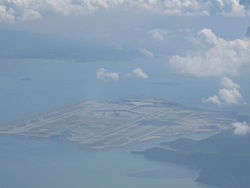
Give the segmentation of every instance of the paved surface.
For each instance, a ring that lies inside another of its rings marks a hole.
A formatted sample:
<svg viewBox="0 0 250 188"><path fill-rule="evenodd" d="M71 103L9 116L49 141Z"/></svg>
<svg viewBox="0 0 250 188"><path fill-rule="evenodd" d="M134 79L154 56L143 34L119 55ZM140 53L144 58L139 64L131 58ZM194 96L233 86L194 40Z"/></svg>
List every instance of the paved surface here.
<svg viewBox="0 0 250 188"><path fill-rule="evenodd" d="M41 114L22 120L6 124L0 125L0 134L20 135L49 138L59 138L74 142L85 148L98 150L114 148L118 148L146 141L152 139L167 137L179 134L185 134L202 131L217 131L221 129L227 129L234 119L231 115L221 112L215 112L189 108L176 103L159 99L149 98L147 99L126 99L116 102L107 102L87 101L77 104L60 108L46 113Z"/></svg>

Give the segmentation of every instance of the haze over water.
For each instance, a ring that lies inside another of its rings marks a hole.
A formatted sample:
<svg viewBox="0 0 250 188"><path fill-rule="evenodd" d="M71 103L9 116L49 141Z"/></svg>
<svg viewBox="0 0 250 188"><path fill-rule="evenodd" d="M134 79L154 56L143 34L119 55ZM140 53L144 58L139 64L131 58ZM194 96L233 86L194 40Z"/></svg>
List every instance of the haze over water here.
<svg viewBox="0 0 250 188"><path fill-rule="evenodd" d="M0 0L0 124L13 121L86 100L116 101L130 97L151 98L160 98L182 104L190 108L231 112L237 122L227 123L247 135L250 131L250 89L249 85L250 75L250 37L249 32L250 2L246 0L108 0ZM32 138L0 135L0 188L144 188L212 188L195 182L198 172L169 164L160 164L129 153L134 150L142 150L155 145L160 141L149 142L127 148L107 151L87 151L63 140ZM225 174L212 171L214 180L222 180L234 187L238 183L244 187L250 185L248 170L241 175L245 162L237 171L231 170L236 176L227 173L231 166L226 164L222 169ZM34 131L29 125L25 124L20 131ZM216 162L209 163L204 159L209 168L218 167ZM50 130L35 123L42 132ZM212 152L214 161L218 157L217 153ZM238 167L238 162L233 161L229 163ZM17 134L15 126L11 133ZM195 121L200 128L199 121Z"/></svg>
<svg viewBox="0 0 250 188"><path fill-rule="evenodd" d="M130 150L141 148L145 148L151 144L124 149L98 152L88 151L79 148L74 145L61 141L10 136L2 136L0 139L1 150L0 159L1 170L0 168L0 186L7 188L44 188L42 187L50 188L59 187L66 188L70 187L79 188L85 187L92 188L106 187L113 188L119 187L126 188L126 187L135 188L141 187L150 188L156 187L161 188L167 187L176 188L184 187L187 188L213 188L192 181L196 176L196 172L185 168L172 165L164 165L147 160L141 157L130 154Z"/></svg>
<svg viewBox="0 0 250 188"><path fill-rule="evenodd" d="M147 160L142 157L129 154L133 150L141 150L156 144L154 141L129 148L116 150L95 152L82 149L74 145L61 140L31 138L15 136L1 136L0 139L0 178L0 187L9 188L52 188L59 187L66 188L70 187L79 188L85 187L92 188L98 188L103 187L114 188L119 187L124 188L128 187L133 188L144 187L142 188L165 187L178 188L182 187L189 188L208 188L208 186L202 185L194 182L197 172L172 165L164 165ZM115 87L111 92L105 93L109 96L101 95L106 92L106 88L98 89L98 81L89 72L89 78L87 83L85 79L89 71L85 71L85 64L60 62L47 63L43 61L34 61L16 60L8 64L2 63L1 86L1 122L15 120L41 112L65 105L75 103L84 99L116 100L125 96L140 94L138 89L131 93L123 93L122 87ZM7 71L10 66L19 66L19 71ZM69 71L74 71L73 77L68 78ZM135 83L129 87L136 89L138 83ZM159 97L164 94L164 89L159 94L155 96ZM60 73L55 71L60 64ZM154 92L150 92L148 96L154 96ZM108 82L105 87L112 88ZM149 83L146 86L140 85L147 90ZM93 71L96 63L92 63ZM130 82L124 84L130 85Z"/></svg>
<svg viewBox="0 0 250 188"><path fill-rule="evenodd" d="M77 103L86 100L110 100L115 101L129 97L157 97L193 107L210 108L217 110L241 110L245 113L249 111L248 105L239 106L230 108L229 106L223 107L210 106L202 102L201 100L207 92L212 92L217 90L217 86L213 84L214 79L195 79L192 77L183 76L169 72L165 69L165 65L157 67L152 63L144 60L132 61L113 61L101 62L97 61L87 62L62 61L52 60L30 59L15 59L11 60L1 60L0 65L0 101L1 105L0 110L1 115L0 122L4 122L16 120L39 113L44 112L66 105ZM105 63L105 67L112 67L125 75L118 82L98 80L96 77L96 70ZM147 69L151 71L152 78L142 81L135 79L126 77L126 73L133 68L142 65L146 65ZM250 98L247 87L244 93L246 99ZM248 77L242 78L242 84L247 84ZM192 92L186 93L187 90Z"/></svg>

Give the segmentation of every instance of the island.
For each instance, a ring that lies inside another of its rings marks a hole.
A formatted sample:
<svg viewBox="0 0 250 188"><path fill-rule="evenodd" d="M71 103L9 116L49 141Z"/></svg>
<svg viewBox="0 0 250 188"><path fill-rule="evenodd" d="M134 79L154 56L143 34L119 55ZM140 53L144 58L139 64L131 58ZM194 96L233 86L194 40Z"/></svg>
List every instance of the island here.
<svg viewBox="0 0 250 188"><path fill-rule="evenodd" d="M199 132L214 132L228 129L231 123L237 119L236 115L231 113L205 110L187 107L177 103L166 100L154 98L128 98L117 101L84 101L80 103L67 106L44 113L32 116L19 121L11 122L0 125L0 135L18 135L45 138L54 138L63 139L75 143L84 148L96 150L119 148L143 142L154 139L170 137L176 135L182 135Z"/></svg>
<svg viewBox="0 0 250 188"><path fill-rule="evenodd" d="M202 140L194 140L186 138L182 138L171 142L163 143L158 147L150 148L143 151L136 151L132 153L142 155L146 158L154 161L169 162L190 167L199 170L199 175L196 180L196 181L210 185L228 188L248 188L250 183L250 135L246 135L242 136L236 135L231 131L223 131L223 132Z"/></svg>

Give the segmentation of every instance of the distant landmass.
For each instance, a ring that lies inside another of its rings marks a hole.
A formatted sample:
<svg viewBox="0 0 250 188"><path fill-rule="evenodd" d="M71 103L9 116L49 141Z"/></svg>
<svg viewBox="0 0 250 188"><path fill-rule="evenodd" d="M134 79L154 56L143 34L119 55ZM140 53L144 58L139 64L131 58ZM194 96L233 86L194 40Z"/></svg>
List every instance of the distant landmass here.
<svg viewBox="0 0 250 188"><path fill-rule="evenodd" d="M46 138L58 138L73 142L85 148L98 150L114 148L119 148L154 139L178 135L182 135L199 132L213 132L228 129L230 124L235 121L240 116L231 113L211 111L187 107L180 104L165 100L152 98L131 98L113 102L85 101L81 103L64 107L45 113L36 115L29 118L0 125L0 134L6 135L19 135Z"/></svg>
<svg viewBox="0 0 250 188"><path fill-rule="evenodd" d="M182 165L190 166L199 170L199 175L196 181L207 184L214 185L227 188L248 188L250 184L250 135L241 136L235 135L230 131L226 131L219 134L215 135L203 140L198 141L190 139L178 139L178 140L166 143L162 143L160 147L151 148L141 152L132 152L138 154L142 154L147 158L153 160L164 162L170 162Z"/></svg>
<svg viewBox="0 0 250 188"><path fill-rule="evenodd" d="M132 50L118 50L111 46L105 44L98 41L88 40L80 41L66 38L59 35L53 35L37 33L30 32L17 30L12 30L0 28L0 49L1 47L0 55L0 59L24 59L28 58L35 59L50 59L61 60L86 61L111 60L130 59L141 56L140 53L135 52Z"/></svg>

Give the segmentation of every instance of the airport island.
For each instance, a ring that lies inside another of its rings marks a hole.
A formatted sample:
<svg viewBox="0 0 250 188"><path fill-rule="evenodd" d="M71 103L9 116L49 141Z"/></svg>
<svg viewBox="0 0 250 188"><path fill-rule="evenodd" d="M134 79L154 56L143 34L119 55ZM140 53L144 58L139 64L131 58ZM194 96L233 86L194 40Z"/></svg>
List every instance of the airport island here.
<svg viewBox="0 0 250 188"><path fill-rule="evenodd" d="M231 124L237 118L232 113L204 110L194 108L190 108L183 105L162 99L152 98L129 98L114 102L107 101L103 102L95 101L84 101L80 103L67 106L20 120L3 124L0 127L0 135L14 135L35 137L44 138L57 138L69 141L75 143L81 147L86 149L99 150L120 148L154 139L165 138L172 136L201 132L217 132L221 130L225 130L230 128Z"/></svg>

